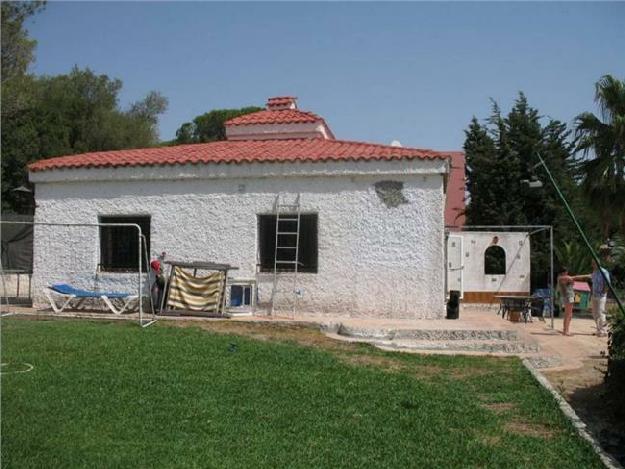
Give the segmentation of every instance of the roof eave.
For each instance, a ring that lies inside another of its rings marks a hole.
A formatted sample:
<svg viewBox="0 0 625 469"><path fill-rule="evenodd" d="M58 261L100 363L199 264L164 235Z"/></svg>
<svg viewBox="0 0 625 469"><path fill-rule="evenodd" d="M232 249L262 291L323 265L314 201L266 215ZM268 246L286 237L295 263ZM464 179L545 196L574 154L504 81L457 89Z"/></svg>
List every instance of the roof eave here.
<svg viewBox="0 0 625 469"><path fill-rule="evenodd" d="M385 159L351 160L342 160L328 159L320 161L252 162L226 163L222 162L129 166L88 166L68 168L52 168L30 171L29 178L32 183L86 182L93 181L149 180L178 180L232 178L305 177L334 176L378 176L383 177L421 175L444 175L447 171L447 160L439 158L426 159L422 158L401 158Z"/></svg>

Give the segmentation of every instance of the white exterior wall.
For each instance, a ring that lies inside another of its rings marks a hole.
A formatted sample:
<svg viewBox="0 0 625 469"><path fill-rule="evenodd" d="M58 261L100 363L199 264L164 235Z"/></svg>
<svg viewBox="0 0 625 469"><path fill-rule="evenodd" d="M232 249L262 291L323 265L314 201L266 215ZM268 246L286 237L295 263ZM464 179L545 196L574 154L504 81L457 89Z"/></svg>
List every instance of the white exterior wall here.
<svg viewBox="0 0 625 469"><path fill-rule="evenodd" d="M530 293L530 241L529 234L525 232L466 232L452 232L452 236L461 236L463 240L462 268L463 276L463 292L519 292ZM494 236L498 237L497 246L503 248L506 254L506 275L486 275L484 256L486 249L492 245Z"/></svg>
<svg viewBox="0 0 625 469"><path fill-rule="evenodd" d="M225 165L104 169L59 170L30 174L36 184L36 222L98 223L98 215L151 215L151 258L165 250L169 259L223 262L239 267L233 277L257 277L259 284L259 300L264 303L270 298L273 273L257 273L257 215L272 213L278 191L293 199L300 192L302 213L318 213L318 273L300 273L298 282L303 292L299 311L314 314L402 318L441 317L444 313L444 209L443 176L447 163L438 159L397 162ZM94 273L99 260L99 238L97 228L64 228L35 226L33 292L40 303L42 288L53 281L68 281L89 288L130 290L137 287L137 274L101 273L95 278ZM374 183L383 180L403 181L406 203L389 209L376 194Z"/></svg>

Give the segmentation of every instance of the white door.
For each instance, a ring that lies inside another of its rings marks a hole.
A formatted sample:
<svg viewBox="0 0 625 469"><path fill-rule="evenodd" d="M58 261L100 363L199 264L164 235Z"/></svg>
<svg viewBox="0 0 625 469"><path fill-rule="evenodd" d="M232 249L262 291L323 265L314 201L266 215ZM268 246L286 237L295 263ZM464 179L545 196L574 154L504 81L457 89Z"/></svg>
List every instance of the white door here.
<svg viewBox="0 0 625 469"><path fill-rule="evenodd" d="M463 237L456 235L449 235L447 239L447 291L456 290L460 292L461 298L463 298L463 274L464 270L463 259Z"/></svg>

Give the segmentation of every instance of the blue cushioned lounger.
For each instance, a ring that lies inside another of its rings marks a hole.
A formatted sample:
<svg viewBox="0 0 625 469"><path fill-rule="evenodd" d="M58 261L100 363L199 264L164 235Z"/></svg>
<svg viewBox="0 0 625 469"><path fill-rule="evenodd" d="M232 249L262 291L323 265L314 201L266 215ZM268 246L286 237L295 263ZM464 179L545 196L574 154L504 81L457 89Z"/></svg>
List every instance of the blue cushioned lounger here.
<svg viewBox="0 0 625 469"><path fill-rule="evenodd" d="M109 309L115 314L120 315L132 304L138 299L138 295L132 295L128 293L120 292L91 291L77 288L65 283L60 283L49 286L45 292L53 310L58 313L62 312L68 306L76 299L75 307L86 299L101 299ZM53 294L60 296L66 300L60 307L53 298ZM123 304L119 309L114 306L111 300L121 300Z"/></svg>

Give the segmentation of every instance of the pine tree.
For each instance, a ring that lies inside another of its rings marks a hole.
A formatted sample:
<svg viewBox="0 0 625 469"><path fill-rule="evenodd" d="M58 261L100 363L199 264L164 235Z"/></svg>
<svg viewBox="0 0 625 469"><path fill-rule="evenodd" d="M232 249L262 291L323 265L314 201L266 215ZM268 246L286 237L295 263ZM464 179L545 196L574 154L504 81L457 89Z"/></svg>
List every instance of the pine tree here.
<svg viewBox="0 0 625 469"><path fill-rule="evenodd" d="M553 119L543 124L542 117L536 109L530 106L524 94L520 93L509 113L503 116L497 103L493 103L490 117L482 125L474 116L468 127L464 146L467 164L467 188L469 200L466 210L467 225L553 225L556 243L577 239L577 234L563 207L562 203L539 163L538 154L544 159L561 189L583 220L585 211L579 195L579 190L573 178L572 161L572 145L568 139L570 133L564 124ZM548 245L534 240L532 244L532 271L544 282L548 268ZM534 178L542 180L542 188L532 188L525 182Z"/></svg>
<svg viewBox="0 0 625 469"><path fill-rule="evenodd" d="M490 202L497 197L492 192L495 186L489 182L492 172L496 152L495 143L489 135L487 129L478 122L474 116L468 128L465 132L466 137L464 147L466 162L466 188L470 195L470 200L466 208L467 223L477 225L486 224L498 219L498 211L495 205Z"/></svg>
<svg viewBox="0 0 625 469"><path fill-rule="evenodd" d="M510 112L504 118L497 104L493 103L491 115L483 125L474 117L469 125L464 146L467 164L467 187L470 197L466 212L468 225L526 225L553 224L569 226L560 200L548 181L543 170L539 165L538 153L545 160L560 187L567 195L570 202L578 203L577 187L572 176L572 147L567 139L570 133L562 122L551 120L542 126L540 113L530 106L524 94L520 93ZM530 189L525 181L534 178L543 179L543 187Z"/></svg>

